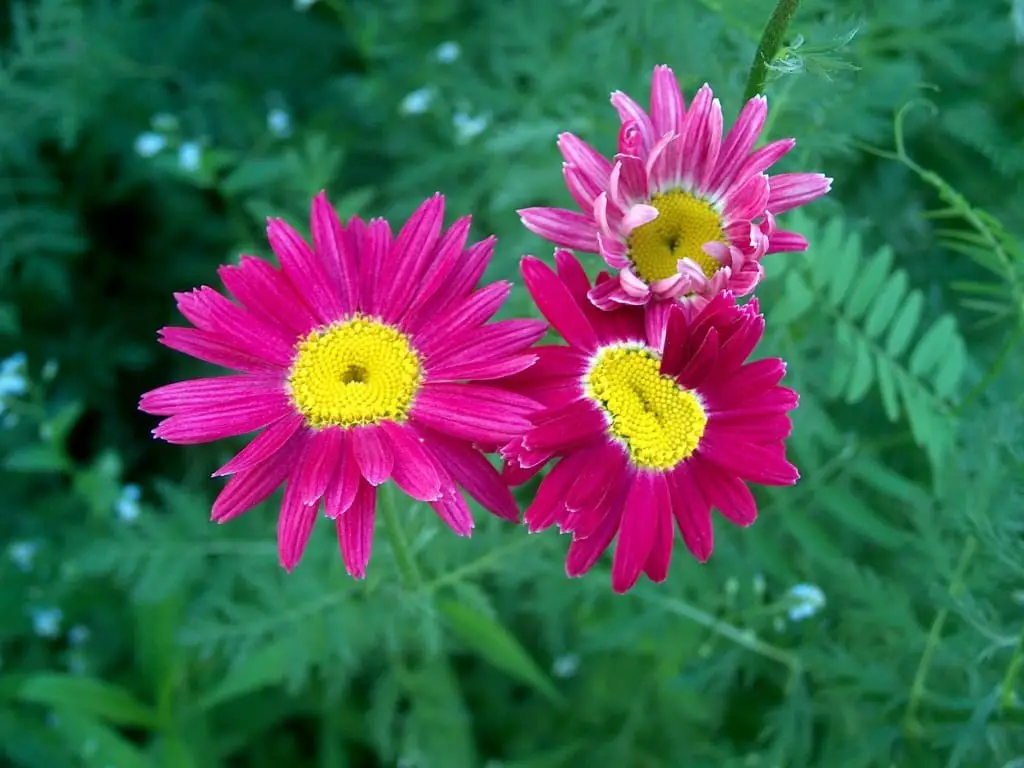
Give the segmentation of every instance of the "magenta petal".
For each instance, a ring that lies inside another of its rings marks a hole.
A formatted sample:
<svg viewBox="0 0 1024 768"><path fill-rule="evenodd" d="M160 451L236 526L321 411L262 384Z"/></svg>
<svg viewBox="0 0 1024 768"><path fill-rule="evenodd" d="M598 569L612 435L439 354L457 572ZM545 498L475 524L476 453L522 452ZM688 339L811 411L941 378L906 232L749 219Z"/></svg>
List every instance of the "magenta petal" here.
<svg viewBox="0 0 1024 768"><path fill-rule="evenodd" d="M567 576L573 578L581 576L591 569L610 544L618 529L621 516L621 509L611 509L604 517L594 531L592 535L585 538L574 538L570 544L566 560L565 568Z"/></svg>
<svg viewBox="0 0 1024 768"><path fill-rule="evenodd" d="M547 323L538 319L511 319L493 322L462 336L454 334L447 338L440 337L429 354L430 374L433 379L437 371L448 367L480 362L501 360L511 354L525 350L547 332Z"/></svg>
<svg viewBox="0 0 1024 768"><path fill-rule="evenodd" d="M708 375L714 372L720 349L718 333L715 328L711 328L706 333L700 345L692 354L677 376L678 382L685 387L692 388L698 387Z"/></svg>
<svg viewBox="0 0 1024 768"><path fill-rule="evenodd" d="M250 469L274 457L289 441L303 425L304 419L300 413L285 417L271 424L251 441L225 465L213 473L213 477L230 475Z"/></svg>
<svg viewBox="0 0 1024 768"><path fill-rule="evenodd" d="M343 559L347 572L356 579L365 579L367 566L371 555L373 539L377 488L363 481L359 487L353 502L347 511L336 519L337 534Z"/></svg>
<svg viewBox="0 0 1024 768"><path fill-rule="evenodd" d="M715 465L697 454L690 459L694 466L693 475L699 482L703 496L707 499L710 505L715 508L732 523L744 527L751 525L756 521L758 512L755 499L746 484L735 476L722 471Z"/></svg>
<svg viewBox="0 0 1024 768"><path fill-rule="evenodd" d="M524 520L530 533L539 532L560 521L566 512L565 502L573 482L586 465L589 456L588 452L576 452L558 462L550 472L541 481L533 501L524 513Z"/></svg>
<svg viewBox="0 0 1024 768"><path fill-rule="evenodd" d="M255 317L270 324L281 325L297 337L305 335L318 324L308 307L295 291L289 280L270 264L262 259L242 254L238 266L226 265L219 268L218 272L224 285L245 307Z"/></svg>
<svg viewBox="0 0 1024 768"><path fill-rule="evenodd" d="M323 323L333 322L344 315L345 310L334 291L322 262L298 233L281 219L268 219L267 234L271 246L279 260L283 271L297 291L306 301L318 319Z"/></svg>
<svg viewBox="0 0 1024 768"><path fill-rule="evenodd" d="M452 274L464 259L464 250L471 223L471 217L467 216L456 221L440 239L435 257L429 265L421 285L412 299L408 308L400 319L403 326L411 330L417 327L424 308L428 306L437 293L447 291Z"/></svg>
<svg viewBox="0 0 1024 768"><path fill-rule="evenodd" d="M799 233L779 230L773 233L769 238L768 253L787 252L799 252L806 251L809 246L807 239Z"/></svg>
<svg viewBox="0 0 1024 768"><path fill-rule="evenodd" d="M687 358L687 345L688 325L685 311L678 303L672 302L672 309L669 313L665 323L664 342L660 367L660 372L665 375L677 376L681 373Z"/></svg>
<svg viewBox="0 0 1024 768"><path fill-rule="evenodd" d="M357 221L349 222L353 241L358 243L358 252L360 275L361 310L370 315L378 313L380 300L378 296L379 287L382 282L380 276L393 246L391 226L385 219L372 219L364 228Z"/></svg>
<svg viewBox="0 0 1024 768"><path fill-rule="evenodd" d="M221 407L225 401L242 400L255 403L268 397L273 398L284 391L283 380L278 376L233 375L217 377L194 379L172 383L145 393L140 400L139 409L147 413L158 415L171 415L179 412Z"/></svg>
<svg viewBox="0 0 1024 768"><path fill-rule="evenodd" d="M672 511L671 494L668 479L664 476L658 475L655 486L656 514L654 523L656 531L652 548L644 567L644 571L653 583L661 583L667 578L674 544L674 532Z"/></svg>
<svg viewBox="0 0 1024 768"><path fill-rule="evenodd" d="M425 446L423 438L410 425L400 425L393 422L384 422L381 428L386 432L394 450L394 464L392 478L397 486L411 498L422 501L434 501L442 496L442 481L432 456Z"/></svg>
<svg viewBox="0 0 1024 768"><path fill-rule="evenodd" d="M228 481L215 500L212 508L211 519L216 522L222 523L243 513L267 499L280 485L291 472L295 462L303 449L305 441L303 433L297 433L279 452L274 461L238 472Z"/></svg>
<svg viewBox="0 0 1024 768"><path fill-rule="evenodd" d="M709 504L702 494L693 477L689 463L683 462L669 475L670 489L672 493L672 511L685 544L698 561L705 562L710 558L714 545L714 538Z"/></svg>
<svg viewBox="0 0 1024 768"><path fill-rule="evenodd" d="M338 215L328 201L325 193L321 192L314 199L311 214L311 232L316 252L323 260L339 292L338 301L341 310L345 313L351 313L357 310L360 304L360 292L357 254L353 253Z"/></svg>
<svg viewBox="0 0 1024 768"><path fill-rule="evenodd" d="M302 558L318 514L319 505L305 505L301 497L302 490L299 484L289 479L285 492L284 498L278 519L278 547L280 563L290 573Z"/></svg>
<svg viewBox="0 0 1024 768"><path fill-rule="evenodd" d="M402 275L402 279L392 279L385 283L387 294L379 299L377 309L386 322L395 322L404 315L414 297L421 287L422 278L435 252L443 225L444 199L440 194L436 194L423 202L401 228L393 246L387 266L394 276Z"/></svg>
<svg viewBox="0 0 1024 768"><path fill-rule="evenodd" d="M503 444L522 435L530 426L529 416L537 410L537 403L521 395L485 385L469 384L438 384L425 385L417 396L412 416L424 424L444 434L474 442L489 444Z"/></svg>
<svg viewBox="0 0 1024 768"><path fill-rule="evenodd" d="M586 464L576 477L566 499L566 505L571 510L589 510L603 503L608 495L617 491L617 487L627 472L626 463L628 459L624 449L615 442L607 442L591 451ZM575 526L571 528L563 526L564 531L574 530Z"/></svg>
<svg viewBox="0 0 1024 768"><path fill-rule="evenodd" d="M362 477L357 460L354 455L352 439L349 431L344 431L341 436L338 461L324 497L324 504L325 514L332 519L338 517L350 508L362 483Z"/></svg>
<svg viewBox="0 0 1024 768"><path fill-rule="evenodd" d="M415 318L407 317L404 327L410 332L418 332L436 325L435 319L463 301L474 289L482 277L493 254L496 239L492 236L466 249L456 268L451 272L444 285L444 290L440 290L417 311Z"/></svg>
<svg viewBox="0 0 1024 768"><path fill-rule="evenodd" d="M382 428L375 426L353 428L349 433L354 455L363 477L373 486L380 486L392 475L395 459L391 444L386 433Z"/></svg>
<svg viewBox="0 0 1024 768"><path fill-rule="evenodd" d="M316 505L324 495L331 481L340 458L343 439L342 429L332 428L311 432L301 465L293 475L290 483L296 485L296 491L302 503L308 505Z"/></svg>
<svg viewBox="0 0 1024 768"><path fill-rule="evenodd" d="M293 408L284 392L276 396L268 396L235 402L223 402L218 408L201 411L187 411L163 420L153 431L154 436L175 444L197 444L245 434L255 431L294 413Z"/></svg>
<svg viewBox="0 0 1024 768"><path fill-rule="evenodd" d="M495 360L471 362L437 368L430 372L431 381L440 382L484 381L502 379L530 368L537 359L537 355L527 354L518 354Z"/></svg>
<svg viewBox="0 0 1024 768"><path fill-rule="evenodd" d="M456 482L463 488L482 506L490 512L504 519L516 522L519 516L519 509L508 487L500 474L480 452L465 444L433 433L429 441L432 450L442 465Z"/></svg>
<svg viewBox="0 0 1024 768"><path fill-rule="evenodd" d="M558 452L584 444L604 434L608 426L608 420L589 398L581 398L561 406L543 411L533 417L534 427L524 434L523 445L530 450L548 450Z"/></svg>
<svg viewBox="0 0 1024 768"><path fill-rule="evenodd" d="M285 366L274 361L255 355L243 350L236 344L219 334L192 328L176 327L163 327L159 332L159 342L167 347L205 362L233 370L257 374L280 373Z"/></svg>
<svg viewBox="0 0 1024 768"><path fill-rule="evenodd" d="M657 532L656 516L659 510L656 486L661 477L657 473L638 472L627 494L612 566L612 590L620 594L627 592L637 581L652 550Z"/></svg>
<svg viewBox="0 0 1024 768"><path fill-rule="evenodd" d="M448 308L445 312L434 317L426 328L421 329L416 335L416 344L420 351L428 357L433 356L437 350L451 349L464 339L463 334L474 332L497 312L508 296L511 290L511 283L504 281L498 281L475 291L472 295Z"/></svg>
<svg viewBox="0 0 1024 768"><path fill-rule="evenodd" d="M458 536L470 536L474 523L471 512L462 494L453 487L438 500L429 502L429 504L438 515Z"/></svg>
<svg viewBox="0 0 1024 768"><path fill-rule="evenodd" d="M574 300L568 288L547 265L535 258L527 256L521 260L521 269L527 289L541 312L558 332L573 346L589 351L595 350L599 343L596 332L582 310Z"/></svg>
<svg viewBox="0 0 1024 768"><path fill-rule="evenodd" d="M723 469L747 481L768 485L782 486L795 484L799 478L799 474L795 467L786 460L784 448L781 443L777 446L762 446L740 441L721 434L716 430L708 429L702 438L698 449L700 453Z"/></svg>

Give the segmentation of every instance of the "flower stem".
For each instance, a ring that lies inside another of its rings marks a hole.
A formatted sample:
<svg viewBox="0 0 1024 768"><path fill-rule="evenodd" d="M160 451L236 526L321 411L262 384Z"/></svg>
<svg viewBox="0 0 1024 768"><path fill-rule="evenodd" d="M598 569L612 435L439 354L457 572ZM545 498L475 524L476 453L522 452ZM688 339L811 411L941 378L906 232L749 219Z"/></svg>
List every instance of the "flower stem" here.
<svg viewBox="0 0 1024 768"><path fill-rule="evenodd" d="M398 516L395 503L393 489L389 486L382 488L378 500L378 509L382 519L385 533L393 552L400 574L403 585L408 591L418 591L422 584L422 578L418 567Z"/></svg>
<svg viewBox="0 0 1024 768"><path fill-rule="evenodd" d="M764 30L752 63L748 78L744 98L744 102L763 93L769 66L781 46L784 34L796 11L800 0L779 0Z"/></svg>

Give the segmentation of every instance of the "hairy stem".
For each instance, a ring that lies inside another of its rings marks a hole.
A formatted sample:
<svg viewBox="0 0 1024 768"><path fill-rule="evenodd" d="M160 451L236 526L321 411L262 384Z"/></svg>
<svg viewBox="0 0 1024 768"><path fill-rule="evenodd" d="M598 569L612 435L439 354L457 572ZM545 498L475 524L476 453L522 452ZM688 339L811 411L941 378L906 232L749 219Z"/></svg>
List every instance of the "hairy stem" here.
<svg viewBox="0 0 1024 768"><path fill-rule="evenodd" d="M393 490L389 487L384 487L379 495L378 502L378 510L382 519L385 533L393 552L399 571L403 585L408 591L417 591L422 585L422 579L419 569L409 545L397 513Z"/></svg>
<svg viewBox="0 0 1024 768"><path fill-rule="evenodd" d="M752 63L748 77L744 98L745 101L763 93L769 66L782 44L782 40L786 30L796 12L800 0L779 0L764 30Z"/></svg>

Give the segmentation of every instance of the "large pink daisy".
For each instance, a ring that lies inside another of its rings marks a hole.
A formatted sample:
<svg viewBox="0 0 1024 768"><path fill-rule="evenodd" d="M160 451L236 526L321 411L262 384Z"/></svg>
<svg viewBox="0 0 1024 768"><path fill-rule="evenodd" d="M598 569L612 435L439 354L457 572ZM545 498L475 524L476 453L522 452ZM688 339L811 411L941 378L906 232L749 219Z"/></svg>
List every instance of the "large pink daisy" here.
<svg viewBox="0 0 1024 768"><path fill-rule="evenodd" d="M526 256L521 267L527 287L540 310L568 344L534 348L540 359L533 367L506 380L505 385L543 404L523 437L504 447L507 480L517 485L554 460L524 516L531 532L556 524L573 537L565 566L570 577L585 574L618 534L612 569L614 591L629 591L643 571L655 583L666 579L673 546L673 519L690 551L702 562L709 558L713 549L712 507L738 526L753 524L758 510L747 484L788 485L797 482L798 472L786 459L784 443L792 428L788 412L798 405L796 392L778 385L786 370L782 359L746 360L762 337L765 322L754 299L740 307L728 291L716 295L697 313L688 312L677 302L658 302L603 313L586 298L593 290L578 261L565 250L556 252L557 274L536 258ZM614 279L603 273L596 283L598 289Z"/></svg>
<svg viewBox="0 0 1024 768"><path fill-rule="evenodd" d="M161 331L162 344L238 374L177 382L144 394L140 408L165 417L153 434L172 443L195 444L263 430L214 476L232 475L213 505L212 519L223 523L268 498L284 482L286 487L278 521L279 560L289 571L299 562L320 508L334 521L348 573L363 578L370 556L378 487L390 478L408 496L428 503L458 535L469 535L474 523L460 487L497 516L515 521L518 507L500 476L475 446L493 449L522 434L535 404L525 396L495 386L493 381L528 368L537 358L528 348L546 331L543 321L526 319L488 322L509 294L510 283L499 282L476 288L493 252L493 238L465 248L470 220L464 217L442 234L444 199L438 194L423 203L395 238L386 220L340 222L323 193L312 204L312 247L282 220L269 220L268 238L282 268L246 255L237 266L221 266L219 275L237 303L207 286L177 296L179 310L195 328L167 327Z"/></svg>
<svg viewBox="0 0 1024 768"><path fill-rule="evenodd" d="M698 306L724 289L738 296L749 294L762 276L760 260L766 253L804 250L808 244L800 234L775 229L775 216L820 197L830 189L831 179L816 173L782 173L769 177L765 172L795 145L793 138L775 141L753 151L767 116L767 100L761 96L750 99L723 141L722 109L707 83L699 90L688 110L673 71L666 66L657 66L653 73L650 114L623 92L614 92L610 98L622 121L617 153L611 162L578 137L564 132L557 141L565 160L563 172L569 191L583 213L556 208L528 208L519 211L526 228L562 247L600 254L609 266L618 271L617 279L593 288L590 299L601 308L643 304L653 297L672 299L685 297Z"/></svg>

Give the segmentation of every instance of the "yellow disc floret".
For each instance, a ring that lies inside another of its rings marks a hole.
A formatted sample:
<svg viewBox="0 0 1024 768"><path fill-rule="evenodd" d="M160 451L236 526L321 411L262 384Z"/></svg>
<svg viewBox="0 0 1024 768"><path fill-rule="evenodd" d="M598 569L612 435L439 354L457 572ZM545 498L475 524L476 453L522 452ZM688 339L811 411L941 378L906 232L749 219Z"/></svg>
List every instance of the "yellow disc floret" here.
<svg viewBox="0 0 1024 768"><path fill-rule="evenodd" d="M299 341L288 379L291 397L295 406L311 428L349 427L379 423L386 420L401 422L406 419L423 378L420 358L407 336L391 326L374 319L357 315L341 322L315 329Z"/></svg>
<svg viewBox="0 0 1024 768"><path fill-rule="evenodd" d="M703 245L711 241L726 242L719 215L710 204L688 193L677 190L655 196L649 203L660 212L657 218L633 230L628 239L629 256L639 277L648 283L676 275L678 261L687 257L699 264L707 278L713 276L722 265L702 250Z"/></svg>
<svg viewBox="0 0 1024 768"><path fill-rule="evenodd" d="M583 382L585 392L604 412L609 422L608 433L627 448L633 464L640 468L652 470L669 470L693 454L702 438L708 420L701 403L695 393L682 387L672 378L660 373L660 357L653 349L640 346L609 346L598 351Z"/></svg>

